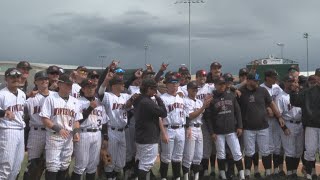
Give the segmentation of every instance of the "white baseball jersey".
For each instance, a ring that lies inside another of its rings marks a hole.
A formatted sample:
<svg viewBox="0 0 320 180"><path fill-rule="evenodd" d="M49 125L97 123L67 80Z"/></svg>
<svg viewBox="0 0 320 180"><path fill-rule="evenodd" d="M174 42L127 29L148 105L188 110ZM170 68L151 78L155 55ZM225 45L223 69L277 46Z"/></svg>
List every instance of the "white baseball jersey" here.
<svg viewBox="0 0 320 180"><path fill-rule="evenodd" d="M80 126L81 128L92 129L100 129L102 128L102 124L104 124L106 123L108 118L104 107L98 99L96 97L96 101L98 101L98 106L94 109L92 111L88 117ZM81 98L78 98L80 106L80 109L81 111L88 108L90 105L90 101L84 97L79 97Z"/></svg>
<svg viewBox="0 0 320 180"><path fill-rule="evenodd" d="M43 96L42 94L38 93L33 97L28 98L26 102L26 106L28 110L28 112L30 119L29 125L32 127L41 126L43 126L43 123L40 116L39 115L40 111L45 99L48 96ZM53 95L53 91L49 91L49 97L52 93Z"/></svg>
<svg viewBox="0 0 320 180"><path fill-rule="evenodd" d="M79 101L75 98L71 96L70 95L68 100L61 98L57 92L54 92L53 94L45 98L43 105L40 112L39 116L47 118L53 121L54 125L57 125L64 129L71 131L73 130L73 125L75 121L78 121L82 119L82 113L80 112ZM53 132L54 131L50 129L50 131L52 131Z"/></svg>
<svg viewBox="0 0 320 180"><path fill-rule="evenodd" d="M185 107L183 99L178 94L175 96L166 93L160 96L160 97L164 103L164 104L166 107L167 113L167 117L163 119L164 125L184 125L186 122L186 116Z"/></svg>
<svg viewBox="0 0 320 180"><path fill-rule="evenodd" d="M80 92L81 86L77 83L73 83L72 86L71 96L75 97L76 98L80 97Z"/></svg>
<svg viewBox="0 0 320 180"><path fill-rule="evenodd" d="M198 88L198 90L196 98L202 101L203 102L205 97L209 94L212 95L212 94L215 89L215 88L214 84L205 83L202 87Z"/></svg>
<svg viewBox="0 0 320 180"><path fill-rule="evenodd" d="M9 91L7 87L4 87L0 92L0 109L3 110L7 110L12 111L15 116L15 120L10 120L6 117L0 118L0 128L13 129L21 129L25 127L25 123L23 118L24 116L24 108L26 101L26 96L24 92L19 89L18 88L18 93L19 94L15 95Z"/></svg>
<svg viewBox="0 0 320 180"><path fill-rule="evenodd" d="M290 95L283 91L276 97L276 104L278 107L279 111L282 115L283 119L286 120L298 122L301 121L302 111L301 113L301 108L293 106L290 103Z"/></svg>
<svg viewBox="0 0 320 180"><path fill-rule="evenodd" d="M198 110L203 106L203 102L202 101L198 99L194 100L189 98L190 97L186 97L184 98L185 110L187 114L186 116L188 117L190 113L194 112ZM203 114L201 113L199 116L194 119L190 119L190 124L188 125L195 124L202 124L202 118Z"/></svg>
<svg viewBox="0 0 320 180"><path fill-rule="evenodd" d="M121 92L119 97L114 94L110 92L105 92L104 95L102 102L102 103L104 106L109 119L107 122L107 123L110 127L119 128L124 128L127 124L128 119L127 118L127 110L125 107L126 103L130 98L131 96L127 94Z"/></svg>
<svg viewBox="0 0 320 180"><path fill-rule="evenodd" d="M259 86L266 88L272 98L273 101L275 101L275 98L283 91L278 84L271 85L273 86L270 88L269 87L264 84L266 83L263 83Z"/></svg>
<svg viewBox="0 0 320 180"><path fill-rule="evenodd" d="M132 95L135 94L140 94L140 86L129 86L128 91L130 92L128 93Z"/></svg>
<svg viewBox="0 0 320 180"><path fill-rule="evenodd" d="M181 92L185 98L186 97L187 97L188 94L187 89L187 85L183 85L185 86L179 86L178 89L177 93L180 93Z"/></svg>

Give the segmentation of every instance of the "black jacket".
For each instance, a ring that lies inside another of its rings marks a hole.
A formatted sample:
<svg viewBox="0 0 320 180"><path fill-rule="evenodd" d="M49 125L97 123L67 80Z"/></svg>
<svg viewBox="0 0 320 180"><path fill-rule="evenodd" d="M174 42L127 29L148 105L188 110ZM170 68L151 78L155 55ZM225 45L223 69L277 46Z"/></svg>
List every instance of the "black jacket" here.
<svg viewBox="0 0 320 180"><path fill-rule="evenodd" d="M134 108L134 116L136 121L135 125L136 137L136 142L140 144L153 144L158 143L160 135L159 118L159 117L164 118L168 115L167 114L166 108L162 100L158 97L156 97L157 104L150 97L143 95L141 95L135 100L133 104Z"/></svg>
<svg viewBox="0 0 320 180"><path fill-rule="evenodd" d="M236 131L236 129L241 128L242 128L242 120L240 107L238 103L234 94L229 92L221 93L216 92L218 91L214 91L213 94L213 99L209 106L206 110L206 116L205 118L209 125L209 130L210 134L228 134Z"/></svg>
<svg viewBox="0 0 320 180"><path fill-rule="evenodd" d="M299 93L291 93L290 96L290 102L293 106L300 107L301 107L302 113L302 121L304 126L320 128L320 86L316 86L304 90Z"/></svg>

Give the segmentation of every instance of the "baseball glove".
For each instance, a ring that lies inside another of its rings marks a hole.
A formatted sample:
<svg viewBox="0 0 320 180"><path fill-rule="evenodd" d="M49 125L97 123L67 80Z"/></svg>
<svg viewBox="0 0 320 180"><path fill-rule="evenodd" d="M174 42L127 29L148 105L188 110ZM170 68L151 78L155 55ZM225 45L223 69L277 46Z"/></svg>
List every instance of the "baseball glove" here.
<svg viewBox="0 0 320 180"><path fill-rule="evenodd" d="M108 149L108 143L107 141L103 141L100 152L100 161L98 167L98 176L100 177L102 175L104 171L104 167L111 164L112 163L112 159L110 154L109 153L107 149Z"/></svg>

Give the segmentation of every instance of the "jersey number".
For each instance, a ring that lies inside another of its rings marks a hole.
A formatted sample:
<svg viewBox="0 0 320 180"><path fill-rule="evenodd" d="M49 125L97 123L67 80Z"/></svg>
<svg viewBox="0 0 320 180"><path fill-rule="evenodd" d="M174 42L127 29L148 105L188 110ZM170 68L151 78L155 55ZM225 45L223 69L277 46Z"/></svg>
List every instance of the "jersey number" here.
<svg viewBox="0 0 320 180"><path fill-rule="evenodd" d="M124 112L123 115L123 119L127 119L127 112Z"/></svg>
<svg viewBox="0 0 320 180"><path fill-rule="evenodd" d="M69 125L71 128L72 126L72 120L69 120L68 126Z"/></svg>
<svg viewBox="0 0 320 180"><path fill-rule="evenodd" d="M99 126L101 126L101 122L103 122L99 119L98 121L97 119L98 125Z"/></svg>
<svg viewBox="0 0 320 180"><path fill-rule="evenodd" d="M184 117L184 112L183 111L179 111L181 112L179 113L181 118Z"/></svg>

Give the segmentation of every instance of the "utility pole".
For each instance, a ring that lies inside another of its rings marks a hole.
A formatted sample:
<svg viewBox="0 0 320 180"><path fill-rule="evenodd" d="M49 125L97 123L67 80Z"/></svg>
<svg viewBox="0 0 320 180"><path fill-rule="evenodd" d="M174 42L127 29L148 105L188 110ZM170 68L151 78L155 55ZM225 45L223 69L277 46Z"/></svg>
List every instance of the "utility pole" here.
<svg viewBox="0 0 320 180"><path fill-rule="evenodd" d="M309 62L308 57L308 42L309 34L308 33L304 33L304 37L306 40L306 49L307 53L306 51L307 61L307 76L309 76L309 64L308 60Z"/></svg>

